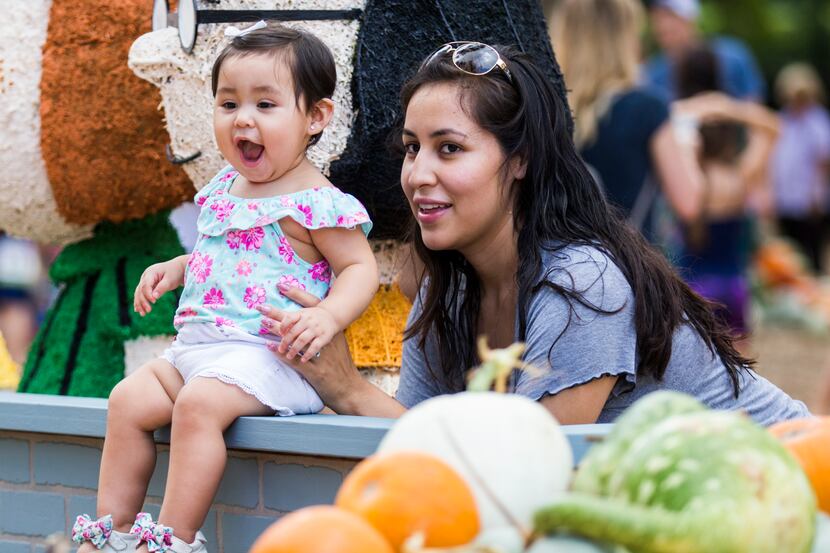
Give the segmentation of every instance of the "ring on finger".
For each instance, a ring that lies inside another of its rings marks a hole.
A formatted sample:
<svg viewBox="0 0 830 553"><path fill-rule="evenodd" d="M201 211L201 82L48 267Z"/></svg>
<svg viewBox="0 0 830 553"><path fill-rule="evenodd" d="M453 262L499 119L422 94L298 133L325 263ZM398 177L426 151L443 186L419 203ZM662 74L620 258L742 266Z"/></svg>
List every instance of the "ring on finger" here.
<svg viewBox="0 0 830 553"><path fill-rule="evenodd" d="M305 351L301 350L296 353L301 357L305 355ZM316 352L314 356L311 357L315 358L319 358L321 354L320 350L319 352ZM289 351L293 350L293 344L292 344L288 346L287 350Z"/></svg>

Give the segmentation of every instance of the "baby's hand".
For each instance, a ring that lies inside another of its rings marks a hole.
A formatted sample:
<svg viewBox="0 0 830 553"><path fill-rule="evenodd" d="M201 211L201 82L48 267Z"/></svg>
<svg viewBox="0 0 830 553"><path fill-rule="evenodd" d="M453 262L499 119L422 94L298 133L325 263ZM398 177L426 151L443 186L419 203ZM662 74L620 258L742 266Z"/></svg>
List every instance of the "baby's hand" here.
<svg viewBox="0 0 830 553"><path fill-rule="evenodd" d="M322 307L312 307L286 314L280 324L280 334L282 338L278 349L280 353L286 354L287 359L291 359L299 353L303 353L301 361L306 362L316 355L324 346L328 344L340 329L331 313Z"/></svg>
<svg viewBox="0 0 830 553"><path fill-rule="evenodd" d="M172 260L152 265L145 270L141 277L134 294L134 310L143 317L152 310L152 304L163 294L178 287L182 284L184 273L182 265L177 258Z"/></svg>

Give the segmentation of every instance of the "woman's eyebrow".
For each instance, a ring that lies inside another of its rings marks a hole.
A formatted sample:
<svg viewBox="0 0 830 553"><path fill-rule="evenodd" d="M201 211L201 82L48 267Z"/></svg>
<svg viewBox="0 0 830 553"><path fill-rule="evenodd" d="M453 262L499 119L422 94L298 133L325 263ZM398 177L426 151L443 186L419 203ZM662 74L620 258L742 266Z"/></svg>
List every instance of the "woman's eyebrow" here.
<svg viewBox="0 0 830 553"><path fill-rule="evenodd" d="M444 136L448 134L452 134L457 135L464 138L468 138L468 135L460 131L454 129L448 128L443 128L432 132L429 137L435 137Z"/></svg>
<svg viewBox="0 0 830 553"><path fill-rule="evenodd" d="M446 135L451 134L457 135L464 138L468 138L468 135L460 131L449 128L445 128L443 129L439 129L430 133L429 137L433 138ZM406 136L416 137L416 134L412 131L407 129L403 129L402 134Z"/></svg>

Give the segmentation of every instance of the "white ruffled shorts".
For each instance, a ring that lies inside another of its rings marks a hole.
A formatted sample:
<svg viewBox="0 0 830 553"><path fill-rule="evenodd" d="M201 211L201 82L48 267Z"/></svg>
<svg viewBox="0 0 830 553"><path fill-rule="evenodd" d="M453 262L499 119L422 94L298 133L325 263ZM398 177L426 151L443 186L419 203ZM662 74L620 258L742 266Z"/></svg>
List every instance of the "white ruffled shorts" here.
<svg viewBox="0 0 830 553"><path fill-rule="evenodd" d="M268 339L250 334L232 327L219 327L207 324L189 324L182 326L171 346L161 355L180 372L186 384L196 377L216 378L225 383L234 385L256 398L263 404L275 410L281 416L315 413L323 409L323 403L309 383L291 367L282 361L266 347Z"/></svg>

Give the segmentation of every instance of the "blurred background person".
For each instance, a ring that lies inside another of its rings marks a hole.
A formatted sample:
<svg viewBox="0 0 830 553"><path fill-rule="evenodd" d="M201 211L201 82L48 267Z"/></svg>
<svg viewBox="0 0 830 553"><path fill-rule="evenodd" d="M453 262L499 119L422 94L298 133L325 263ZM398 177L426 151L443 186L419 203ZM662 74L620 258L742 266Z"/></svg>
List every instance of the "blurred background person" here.
<svg viewBox="0 0 830 553"><path fill-rule="evenodd" d="M747 46L735 37L717 36L705 39L700 36L697 26L697 20L700 14L700 5L698 0L651 0L649 14L653 36L660 50L645 63L645 81L650 88L664 95L667 99L672 100L678 97L675 73L678 60L689 48L701 44L707 44L713 51L718 61L719 81L724 92L737 98L764 102L766 85L754 56Z"/></svg>
<svg viewBox="0 0 830 553"><path fill-rule="evenodd" d="M645 17L640 0L563 0L555 6L551 19L551 36L569 93L568 98L575 117L575 141L585 161L589 164L609 199L626 213L631 224L640 229L647 238L655 242L652 216L658 196L663 195L678 218L684 221L696 220L700 210L703 184L703 174L692 149L681 146L671 130L668 103L656 94L638 86L640 61L640 36Z"/></svg>
<svg viewBox="0 0 830 553"><path fill-rule="evenodd" d="M20 365L24 362L30 345L35 335L38 313L38 295L45 280L45 272L38 246L30 241L11 237L0 232L0 333L4 337L8 351L15 363Z"/></svg>
<svg viewBox="0 0 830 553"><path fill-rule="evenodd" d="M677 61L676 84L679 99L673 106L679 134L692 137L705 176L702 209L699 219L687 225L683 255L678 260L683 275L694 289L703 296L722 305L721 312L724 319L737 334L745 334L748 330L746 317L749 300L748 270L753 241L752 206L764 203L756 198L768 198L766 169L778 132L778 119L774 113L754 102L735 99L723 93L717 56L713 50L704 45L690 47Z"/></svg>
<svg viewBox="0 0 830 553"><path fill-rule="evenodd" d="M771 172L779 229L798 243L809 260L811 268L818 273L825 272L822 260L826 237L826 220L830 198L828 191L830 175L830 117L822 104L825 98L823 85L815 69L807 63L795 63L785 66L779 73L775 82L776 97L781 107L781 134L771 159Z"/></svg>

